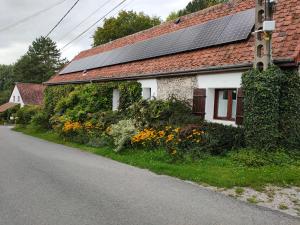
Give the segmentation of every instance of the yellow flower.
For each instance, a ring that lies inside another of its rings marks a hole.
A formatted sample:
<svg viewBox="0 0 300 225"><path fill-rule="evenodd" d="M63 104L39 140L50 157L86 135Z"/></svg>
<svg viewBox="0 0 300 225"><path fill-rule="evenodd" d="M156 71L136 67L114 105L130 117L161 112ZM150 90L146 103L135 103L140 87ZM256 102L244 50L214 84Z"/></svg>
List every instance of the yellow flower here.
<svg viewBox="0 0 300 225"><path fill-rule="evenodd" d="M174 136L175 135L171 134L167 136L166 142L169 142L173 140L174 138Z"/></svg>
<svg viewBox="0 0 300 225"><path fill-rule="evenodd" d="M159 131L158 135L159 133L159 137L161 137L161 138L165 136L166 132L165 134L165 131Z"/></svg>

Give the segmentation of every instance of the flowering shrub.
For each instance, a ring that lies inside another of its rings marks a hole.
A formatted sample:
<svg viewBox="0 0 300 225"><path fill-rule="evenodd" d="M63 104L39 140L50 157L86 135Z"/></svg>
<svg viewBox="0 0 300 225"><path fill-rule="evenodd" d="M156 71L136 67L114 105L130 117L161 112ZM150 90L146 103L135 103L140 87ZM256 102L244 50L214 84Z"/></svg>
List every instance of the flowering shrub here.
<svg viewBox="0 0 300 225"><path fill-rule="evenodd" d="M152 128L147 128L141 131L135 135L131 138L131 143L135 146L139 147L140 146L154 149L152 148L164 147L169 154L174 157L182 157L184 153L189 153L189 150L193 148L197 145L199 145L202 140L202 136L204 132L194 127L190 132L185 129L187 128L181 128L177 127L175 128L167 125L164 129L156 130Z"/></svg>
<svg viewBox="0 0 300 225"><path fill-rule="evenodd" d="M202 118L192 115L192 107L188 104L190 103L171 97L166 100L141 100L131 105L128 109L128 118L136 118L136 126L142 129L145 127L150 127L158 129L162 127L170 125L177 126L181 126L192 123L198 123L202 122Z"/></svg>
<svg viewBox="0 0 300 225"><path fill-rule="evenodd" d="M177 128L173 129L169 129L169 133L165 141L165 143L166 149L169 154L175 158L182 158L186 155L190 155L194 157L199 153L199 148L203 143L204 137L204 133L199 127L189 126L190 127Z"/></svg>
<svg viewBox="0 0 300 225"><path fill-rule="evenodd" d="M134 135L131 139L131 141L133 145L151 148L156 148L162 145L162 141L165 137L166 133L164 130L160 131L155 130L151 128L147 128Z"/></svg>
<svg viewBox="0 0 300 225"><path fill-rule="evenodd" d="M135 135L137 132L137 130L134 124L135 124L135 121L130 119L128 120L122 120L108 128L108 134L113 137L114 141L114 143L116 147L114 151L119 152L125 148L128 144L130 144L131 137Z"/></svg>
<svg viewBox="0 0 300 225"><path fill-rule="evenodd" d="M81 123L77 122L67 121L64 125L62 130L64 133L75 132L79 130L80 129L82 129L82 127Z"/></svg>

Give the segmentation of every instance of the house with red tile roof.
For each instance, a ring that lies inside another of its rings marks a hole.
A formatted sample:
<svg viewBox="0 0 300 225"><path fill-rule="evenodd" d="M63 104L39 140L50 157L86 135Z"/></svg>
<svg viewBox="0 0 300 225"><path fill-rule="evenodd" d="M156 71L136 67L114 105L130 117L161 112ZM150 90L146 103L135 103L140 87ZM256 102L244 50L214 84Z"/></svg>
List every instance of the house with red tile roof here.
<svg viewBox="0 0 300 225"><path fill-rule="evenodd" d="M16 106L16 105L20 105L20 107L24 107L26 105L42 105L43 101L45 86L41 84L23 83L16 83L8 103L4 104L0 106L0 113L5 111Z"/></svg>
<svg viewBox="0 0 300 225"><path fill-rule="evenodd" d="M232 0L227 3L217 5L183 17L174 21L167 22L155 27L79 53L65 68L44 84L49 86L55 85L94 83L98 82L135 80L142 84L144 98L152 98L165 99L172 95L192 101L197 101L201 103L194 111L200 115L204 116L206 120L234 125L242 115L239 111L239 99L242 94L238 91L241 85L241 74L253 67L255 46L254 30L255 20L255 6L256 0ZM300 0L278 0L273 17L276 23L276 27L272 37L272 60L274 64L287 69L298 69L300 61ZM114 91L114 98L117 103L118 92Z"/></svg>

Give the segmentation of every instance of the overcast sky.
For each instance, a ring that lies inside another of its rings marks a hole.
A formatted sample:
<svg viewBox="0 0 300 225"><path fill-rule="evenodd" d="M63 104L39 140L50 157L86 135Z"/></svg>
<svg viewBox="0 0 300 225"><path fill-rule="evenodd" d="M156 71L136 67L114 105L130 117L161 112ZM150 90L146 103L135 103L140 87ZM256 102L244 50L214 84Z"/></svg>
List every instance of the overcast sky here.
<svg viewBox="0 0 300 225"><path fill-rule="evenodd" d="M8 64L13 63L27 51L28 47L33 40L38 37L47 34L51 29L66 12L74 4L75 0L46 0L0 0L0 64ZM75 37L121 2L121 0L80 0L73 10L50 36L56 42L60 48L70 41ZM184 8L190 0L127 0L123 5L111 13L110 16L114 16L122 9L138 11L142 11L151 16L158 16L164 20L170 12ZM63 56L70 60L78 53L82 50L90 48L92 41L92 35L97 27L96 25L85 35L70 46L63 50ZM64 2L47 11L14 27L11 25L35 13L52 6L60 2ZM84 23L76 29L73 29L104 3L108 3L100 9ZM2 30L7 27L11 27L10 29ZM102 25L101 21L98 26Z"/></svg>

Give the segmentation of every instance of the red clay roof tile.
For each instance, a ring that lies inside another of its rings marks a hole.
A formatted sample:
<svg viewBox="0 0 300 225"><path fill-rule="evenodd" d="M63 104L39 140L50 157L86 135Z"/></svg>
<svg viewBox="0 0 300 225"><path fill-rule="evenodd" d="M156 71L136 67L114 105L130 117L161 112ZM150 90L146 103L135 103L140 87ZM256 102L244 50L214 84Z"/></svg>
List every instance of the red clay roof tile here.
<svg viewBox="0 0 300 225"><path fill-rule="evenodd" d="M41 84L23 83L17 83L16 85L20 93L22 99L25 105L42 105L43 101L45 86Z"/></svg>
<svg viewBox="0 0 300 225"><path fill-rule="evenodd" d="M90 70L85 74L79 72L62 75L57 75L51 78L46 84L52 84L68 82L87 81L94 79L111 78L133 77L142 75L160 73L189 70L200 69L215 66L235 65L249 63L253 63L254 47L254 38L252 37L246 41L217 46L198 50L150 59ZM210 20L218 18L255 7L255 0L233 0L228 3L220 4L198 12L182 17L182 22L177 25L172 22L168 22L145 31L140 32L88 50L82 52L73 59L76 60L134 43L190 26L206 22ZM300 61L300 7L299 0L279 0L276 9L274 16L276 23L276 30L273 35L273 55L274 59L292 59Z"/></svg>
<svg viewBox="0 0 300 225"><path fill-rule="evenodd" d="M2 113L8 110L9 109L13 108L18 105L20 104L18 104L9 102L7 103L6 103L0 106L0 113Z"/></svg>

